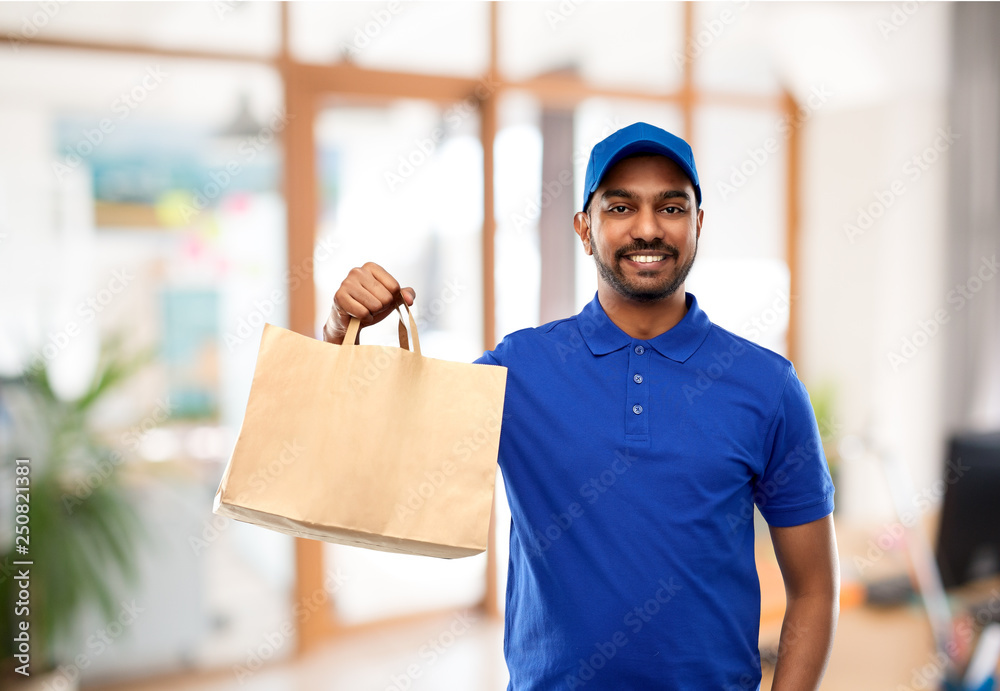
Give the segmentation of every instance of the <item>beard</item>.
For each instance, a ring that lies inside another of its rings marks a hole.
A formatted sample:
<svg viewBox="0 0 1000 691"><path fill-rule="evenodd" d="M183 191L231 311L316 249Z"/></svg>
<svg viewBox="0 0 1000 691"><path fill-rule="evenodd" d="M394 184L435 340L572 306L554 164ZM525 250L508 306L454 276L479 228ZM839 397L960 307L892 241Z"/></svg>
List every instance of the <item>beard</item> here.
<svg viewBox="0 0 1000 691"><path fill-rule="evenodd" d="M613 264L606 263L601 257L596 245L591 237L592 253L600 275L614 290L627 299L639 302L651 302L664 299L674 294L684 283L693 265L697 252L698 241L696 237L694 249L689 260L681 265L675 265L673 272L665 276L655 284L640 285L626 277L620 265L625 254L645 250L665 252L676 261L680 254L678 249L659 240L653 243L640 242L620 249L615 252ZM640 271L639 275L652 275L653 272Z"/></svg>

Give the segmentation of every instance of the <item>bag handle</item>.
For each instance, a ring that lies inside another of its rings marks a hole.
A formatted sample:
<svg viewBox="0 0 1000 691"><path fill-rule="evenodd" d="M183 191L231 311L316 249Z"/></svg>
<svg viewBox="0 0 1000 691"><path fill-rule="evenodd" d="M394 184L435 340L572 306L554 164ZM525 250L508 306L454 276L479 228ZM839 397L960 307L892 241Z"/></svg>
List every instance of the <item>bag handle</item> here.
<svg viewBox="0 0 1000 691"><path fill-rule="evenodd" d="M399 344L400 348L409 351L409 345L407 335L407 330L400 306L405 307L409 320L410 334L412 335L413 345L413 352L417 355L421 354L417 329L416 324L408 305L402 301L395 306L400 319L398 327ZM343 346L353 346L358 344L358 339L360 327L360 320L352 316L345 334L343 342Z"/></svg>

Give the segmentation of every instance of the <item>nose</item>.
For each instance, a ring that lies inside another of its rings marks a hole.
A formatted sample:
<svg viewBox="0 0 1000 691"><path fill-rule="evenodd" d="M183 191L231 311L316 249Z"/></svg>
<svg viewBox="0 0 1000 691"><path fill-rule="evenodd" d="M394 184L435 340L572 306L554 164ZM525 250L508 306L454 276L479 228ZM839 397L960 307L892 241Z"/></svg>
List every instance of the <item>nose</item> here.
<svg viewBox="0 0 1000 691"><path fill-rule="evenodd" d="M645 205L639 207L639 212L634 217L635 221L633 225L631 234L633 238L643 240L648 243L658 238L662 238L663 234L657 220L655 209Z"/></svg>

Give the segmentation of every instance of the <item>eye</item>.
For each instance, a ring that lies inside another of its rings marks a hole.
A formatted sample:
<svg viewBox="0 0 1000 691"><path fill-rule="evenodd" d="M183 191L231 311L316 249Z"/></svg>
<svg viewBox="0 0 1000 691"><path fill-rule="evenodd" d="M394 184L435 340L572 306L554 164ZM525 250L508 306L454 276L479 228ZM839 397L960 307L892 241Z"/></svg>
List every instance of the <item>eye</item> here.
<svg viewBox="0 0 1000 691"><path fill-rule="evenodd" d="M611 213L624 213L628 211L628 207L624 205L615 205L608 208Z"/></svg>

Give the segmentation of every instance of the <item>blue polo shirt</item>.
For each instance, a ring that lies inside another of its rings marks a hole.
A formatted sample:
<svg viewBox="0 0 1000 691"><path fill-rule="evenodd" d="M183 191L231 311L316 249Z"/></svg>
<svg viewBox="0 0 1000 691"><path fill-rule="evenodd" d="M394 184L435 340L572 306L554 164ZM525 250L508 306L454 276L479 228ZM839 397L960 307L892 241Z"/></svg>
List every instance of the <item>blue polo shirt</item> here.
<svg viewBox="0 0 1000 691"><path fill-rule="evenodd" d="M512 512L504 646L512 691L549 691L579 688L651 690L757 689L761 677L758 647L760 599L754 556L753 505L775 527L807 523L832 513L834 492L808 396L789 360L712 324L693 295L687 293L687 313L674 328L650 340L633 339L608 319L596 296L577 316L514 332L475 362L508 367L499 459Z"/></svg>

